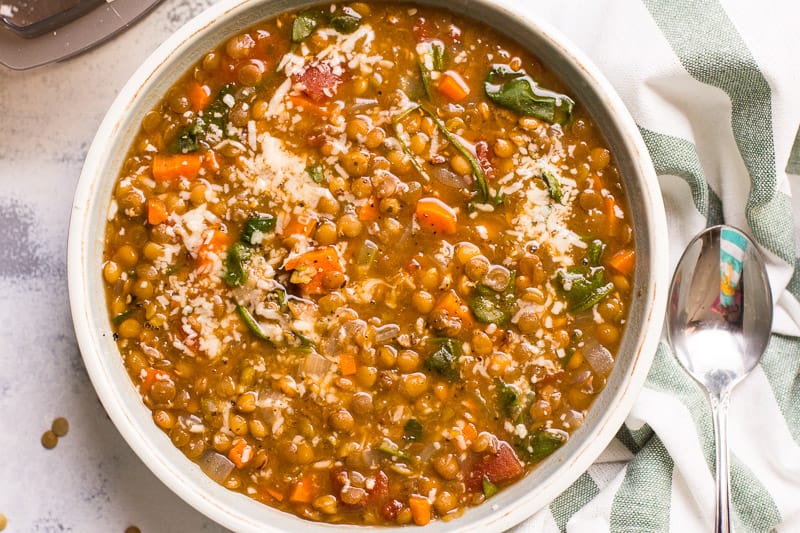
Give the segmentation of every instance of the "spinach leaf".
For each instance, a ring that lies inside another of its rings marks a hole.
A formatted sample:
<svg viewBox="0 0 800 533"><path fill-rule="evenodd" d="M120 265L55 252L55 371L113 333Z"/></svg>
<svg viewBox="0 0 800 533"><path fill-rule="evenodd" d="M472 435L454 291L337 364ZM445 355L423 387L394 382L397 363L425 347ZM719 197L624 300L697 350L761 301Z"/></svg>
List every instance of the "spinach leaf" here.
<svg viewBox="0 0 800 533"><path fill-rule="evenodd" d="M250 251L245 244L237 241L228 252L225 261L225 272L223 276L224 282L230 287L237 287L243 285L247 278L243 263L250 259Z"/></svg>
<svg viewBox="0 0 800 533"><path fill-rule="evenodd" d="M461 354L461 349L456 340L447 338L448 339L439 339L433 341L441 343L440 347L424 361L424 367L428 370L433 371L445 378L451 380L457 380L460 376L460 369L458 364L458 360Z"/></svg>
<svg viewBox="0 0 800 533"><path fill-rule="evenodd" d="M197 151L200 146L200 140L205 137L206 131L206 124L202 117L197 117L189 126L185 127L173 141L169 149L174 153L186 154Z"/></svg>
<svg viewBox="0 0 800 533"><path fill-rule="evenodd" d="M520 439L516 443L517 447L524 458L529 461L540 461L554 452L566 442L566 438L561 433L545 430L539 430Z"/></svg>
<svg viewBox="0 0 800 533"><path fill-rule="evenodd" d="M497 380L497 387L496 389L498 402L500 409L505 415L507 417L512 417L517 409L520 405L520 401L519 394L516 387L507 384L501 380Z"/></svg>
<svg viewBox="0 0 800 533"><path fill-rule="evenodd" d="M392 457L406 460L410 460L411 458L408 454L401 450L397 444L388 439L384 438L382 442L377 446L377 450L378 450Z"/></svg>
<svg viewBox="0 0 800 533"><path fill-rule="evenodd" d="M303 12L298 15L294 21L292 27L292 34L291 38L293 42L297 43L301 42L311 35L318 25L320 21L320 14L315 12Z"/></svg>
<svg viewBox="0 0 800 533"><path fill-rule="evenodd" d="M112 323L116 326L118 326L128 318L133 315L133 311L126 311L116 316L112 319Z"/></svg>
<svg viewBox="0 0 800 533"><path fill-rule="evenodd" d="M236 310L249 330L260 339L272 342L272 338L268 337L254 317L248 309L241 305L237 305Z"/></svg>
<svg viewBox="0 0 800 533"><path fill-rule="evenodd" d="M613 283L605 282L604 267L572 267L558 271L557 277L560 283L562 291L568 302L568 309L573 312L580 312L588 310L608 296L614 289Z"/></svg>
<svg viewBox="0 0 800 533"><path fill-rule="evenodd" d="M230 109L224 100L227 95L233 95L237 87L235 83L228 83L221 88L214 100L203 112L203 118L207 124L212 124L221 130L223 136L226 134L229 111Z"/></svg>
<svg viewBox="0 0 800 533"><path fill-rule="evenodd" d="M555 175L548 171L542 171L542 177L546 184L550 195L553 200L558 203L561 203L563 196L559 180Z"/></svg>
<svg viewBox="0 0 800 533"><path fill-rule="evenodd" d="M488 476L484 475L482 479L482 488L484 496L488 499L497 493L500 489L493 483L492 483Z"/></svg>
<svg viewBox="0 0 800 533"><path fill-rule="evenodd" d="M478 321L482 323L493 323L501 326L506 325L510 322L512 309L516 299L514 298L515 284L515 273L512 273L510 282L504 291L500 292L494 290L485 285L481 284L477 285L469 302L469 306Z"/></svg>
<svg viewBox="0 0 800 533"><path fill-rule="evenodd" d="M361 15L350 7L343 7L340 12L336 12L331 18L330 23L333 28L340 33L347 34L354 32L360 25L362 21Z"/></svg>
<svg viewBox="0 0 800 533"><path fill-rule="evenodd" d="M405 441L416 441L421 439L423 435L423 428L422 424L415 419L411 418L404 426L404 437L403 437Z"/></svg>
<svg viewBox="0 0 800 533"><path fill-rule="evenodd" d="M606 245L602 240L598 239L594 239L589 244L587 252L587 259L589 266L595 267L600 265L600 260L604 251L605 251Z"/></svg>
<svg viewBox="0 0 800 533"><path fill-rule="evenodd" d="M488 98L498 105L512 110L522 115L531 116L550 123L565 124L571 122L574 101L565 95L543 88L523 70L515 71L506 65L494 65L485 79L484 88Z"/></svg>
<svg viewBox="0 0 800 533"><path fill-rule="evenodd" d="M489 189L485 174L482 168L473 153L465 147L458 137L448 130L443 122L434 111L423 105L419 106L426 114L430 116L441 133L453 146L460 154L468 160L474 176L477 196L476 197L477 201L482 203L491 202L496 205L503 200L499 197L492 198Z"/></svg>
<svg viewBox="0 0 800 533"><path fill-rule="evenodd" d="M308 166L306 169L307 173L314 183L321 184L324 180L324 174L323 170L322 165L316 165L312 166Z"/></svg>
<svg viewBox="0 0 800 533"><path fill-rule="evenodd" d="M253 241L254 234L257 232L264 234L274 231L276 224L276 218L268 213L263 215L249 217L244 226L242 232L240 239L243 243L250 245L256 245Z"/></svg>

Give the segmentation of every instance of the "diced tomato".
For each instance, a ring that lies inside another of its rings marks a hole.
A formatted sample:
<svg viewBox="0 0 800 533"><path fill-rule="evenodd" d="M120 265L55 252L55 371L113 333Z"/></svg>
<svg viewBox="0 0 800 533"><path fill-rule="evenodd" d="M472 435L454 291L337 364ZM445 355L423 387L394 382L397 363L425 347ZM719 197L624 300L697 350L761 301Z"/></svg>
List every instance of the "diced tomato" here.
<svg viewBox="0 0 800 533"><path fill-rule="evenodd" d="M473 492L478 492L482 490L483 479L485 475L493 484L502 484L510 481L522 475L523 467L511 445L504 441L500 441L497 452L493 454L485 454L474 459L468 463L467 472L465 483L467 490Z"/></svg>
<svg viewBox="0 0 800 533"><path fill-rule="evenodd" d="M476 155L478 162L482 169L487 179L491 181L495 179L495 171L490 159L490 152L488 144L486 141L480 141L475 144Z"/></svg>
<svg viewBox="0 0 800 533"><path fill-rule="evenodd" d="M369 501L380 503L388 499L389 495L389 479L386 473L379 469L375 476L375 482L373 488L369 492Z"/></svg>
<svg viewBox="0 0 800 533"><path fill-rule="evenodd" d="M342 82L342 77L334 73L331 67L328 63L322 62L310 66L301 73L293 76L293 81L304 86L303 92L314 102L318 104L326 101L335 96L338 89Z"/></svg>

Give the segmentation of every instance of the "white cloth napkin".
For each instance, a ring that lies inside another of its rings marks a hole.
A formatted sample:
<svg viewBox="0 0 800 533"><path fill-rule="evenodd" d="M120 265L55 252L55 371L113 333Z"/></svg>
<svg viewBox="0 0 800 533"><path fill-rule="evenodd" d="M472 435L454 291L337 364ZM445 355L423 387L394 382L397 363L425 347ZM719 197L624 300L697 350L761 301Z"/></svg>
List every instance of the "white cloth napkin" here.
<svg viewBox="0 0 800 533"><path fill-rule="evenodd" d="M735 389L729 414L734 522L736 532L800 531L800 274L800 235L797 231L800 214L800 31L800 3L790 1L702 0L569 0L562 2L524 2L530 18L550 24L577 44L599 67L620 94L640 128L656 167L667 211L672 266L690 239L706 226L725 221L753 235L766 256L776 307L772 339L760 367ZM547 508L516 528L518 532L677 532L712 531L714 511L714 444L710 412L704 396L678 365L663 341L645 386L624 427L598 461Z"/></svg>

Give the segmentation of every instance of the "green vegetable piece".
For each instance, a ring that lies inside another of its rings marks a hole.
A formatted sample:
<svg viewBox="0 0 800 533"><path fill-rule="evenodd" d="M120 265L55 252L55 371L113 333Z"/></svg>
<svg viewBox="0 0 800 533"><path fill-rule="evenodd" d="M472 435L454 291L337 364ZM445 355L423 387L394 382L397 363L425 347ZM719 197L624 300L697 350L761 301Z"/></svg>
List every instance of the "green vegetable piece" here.
<svg viewBox="0 0 800 533"><path fill-rule="evenodd" d="M509 284L503 292L497 292L482 284L477 285L472 297L469 302L469 306L478 321L482 323L494 323L501 326L506 325L510 322L513 305L515 301L514 295L515 287L515 273L512 274Z"/></svg>
<svg viewBox="0 0 800 533"><path fill-rule="evenodd" d="M498 105L512 110L522 115L531 116L550 123L566 124L571 121L574 101L566 95L542 88L523 70L515 71L506 65L494 65L485 79L484 88L488 98Z"/></svg>
<svg viewBox="0 0 800 533"><path fill-rule="evenodd" d="M541 461L559 448L566 442L566 438L562 434L546 430L539 430L523 438L516 444L522 454L528 461Z"/></svg>
<svg viewBox="0 0 800 533"><path fill-rule="evenodd" d="M253 238L257 231L258 232L264 234L271 233L276 228L276 218L269 214L263 214L265 215L252 216L247 220L243 228L240 240L249 245L254 245Z"/></svg>
<svg viewBox="0 0 800 533"><path fill-rule="evenodd" d="M197 117L189 126L185 127L173 141L169 149L174 153L178 153L185 154L197 151L200 147L200 141L206 134L205 130L206 126L205 122L202 117Z"/></svg>
<svg viewBox="0 0 800 533"><path fill-rule="evenodd" d="M225 272L223 276L224 282L230 287L237 287L243 285L247 278L243 263L249 260L250 256L250 251L244 243L237 242L229 250L225 260Z"/></svg>
<svg viewBox="0 0 800 533"><path fill-rule="evenodd" d="M561 188L560 183L557 177L551 173L547 171L543 171L542 176L548 188L549 193L551 197L555 202L560 203L562 202L563 196Z"/></svg>
<svg viewBox="0 0 800 533"><path fill-rule="evenodd" d="M430 116L442 134L453 146L461 155L467 159L473 172L475 178L476 196L477 201L482 203L497 200L491 198L487 181L482 168L475 157L463 144L458 137L448 130L443 122L434 111L421 104L420 108Z"/></svg>
<svg viewBox="0 0 800 533"><path fill-rule="evenodd" d="M572 267L568 269L559 271L557 275L563 293L568 301L568 309L573 312L580 312L588 310L608 296L614 289L613 283L605 283L604 267Z"/></svg>
<svg viewBox="0 0 800 533"><path fill-rule="evenodd" d="M292 41L296 43L301 42L311 35L318 25L319 23L319 14L312 12L303 12L305 13L300 13L294 21L292 27Z"/></svg>
<svg viewBox="0 0 800 533"><path fill-rule="evenodd" d="M273 341L266 334L248 309L241 305L237 305L236 310L249 330L260 339L268 341Z"/></svg>
<svg viewBox="0 0 800 533"><path fill-rule="evenodd" d="M484 496L488 499L494 495L499 492L499 488L493 483L492 483L488 477L484 475L482 479L482 487Z"/></svg>
<svg viewBox="0 0 800 533"><path fill-rule="evenodd" d="M398 445L388 439L384 438L384 440L378 445L376 449L393 457L405 460L410 460L411 458L408 454L401 450Z"/></svg>
<svg viewBox="0 0 800 533"><path fill-rule="evenodd" d="M222 87L217 94L214 100L203 113L203 118L207 124L212 124L219 128L223 135L225 135L227 128L229 111L230 109L224 101L226 95L233 95L237 87L236 83L229 83Z"/></svg>
<svg viewBox="0 0 800 533"><path fill-rule="evenodd" d="M428 101L433 99L432 86L432 80L431 71L425 66L424 62L420 60L418 64L426 98L427 97Z"/></svg>
<svg viewBox="0 0 800 533"><path fill-rule="evenodd" d="M502 412L508 417L513 417L514 413L520 405L520 401L519 394L516 387L507 384L501 380L497 380L497 397L499 406Z"/></svg>
<svg viewBox="0 0 800 533"><path fill-rule="evenodd" d="M589 244L587 252L587 258L589 266L595 267L600 265L600 260L606 248L606 244L602 240L598 239L593 239Z"/></svg>
<svg viewBox="0 0 800 533"><path fill-rule="evenodd" d="M344 7L341 11L334 14L331 18L330 23L333 28L340 33L347 34L354 32L360 25L362 21L361 15L350 7Z"/></svg>
<svg viewBox="0 0 800 533"><path fill-rule="evenodd" d="M433 62L433 66L434 70L440 71L444 70L445 66L445 49L444 44L440 41L433 41L431 44L431 49Z"/></svg>
<svg viewBox="0 0 800 533"><path fill-rule="evenodd" d="M411 418L404 426L404 437L403 437L405 441L416 441L421 439L423 435L423 428L422 424L415 419Z"/></svg>
<svg viewBox="0 0 800 533"><path fill-rule="evenodd" d="M118 326L133 314L133 311L126 311L116 316L112 319L112 323L116 326Z"/></svg>
<svg viewBox="0 0 800 533"><path fill-rule="evenodd" d="M430 182L431 180L428 174L419 162L415 153L411 150L398 122L394 122L394 127L395 135L400 144L403 151L408 157L412 165L426 182ZM405 116L407 112L402 115Z"/></svg>
<svg viewBox="0 0 800 533"><path fill-rule="evenodd" d="M322 165L313 165L315 166L310 166L306 168L306 170L313 182L319 184L323 183L324 179L324 174Z"/></svg>
<svg viewBox="0 0 800 533"><path fill-rule="evenodd" d="M448 380L455 380L460 378L460 369L458 363L461 351L456 340L452 339L442 339L433 341L442 343L440 348L433 353L425 360L424 365L426 369L437 373Z"/></svg>
<svg viewBox="0 0 800 533"><path fill-rule="evenodd" d="M357 264L363 266L370 266L373 262L376 257L379 250L378 246L373 242L369 240L365 240L362 246L359 251L357 258Z"/></svg>

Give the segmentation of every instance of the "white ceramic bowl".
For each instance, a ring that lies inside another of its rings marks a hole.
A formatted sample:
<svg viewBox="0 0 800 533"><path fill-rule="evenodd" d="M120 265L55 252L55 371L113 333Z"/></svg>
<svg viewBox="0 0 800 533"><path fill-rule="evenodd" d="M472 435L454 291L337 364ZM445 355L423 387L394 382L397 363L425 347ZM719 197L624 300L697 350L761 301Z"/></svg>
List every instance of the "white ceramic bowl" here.
<svg viewBox="0 0 800 533"><path fill-rule="evenodd" d="M69 233L68 278L73 320L83 359L100 400L123 437L149 468L177 494L201 512L232 530L253 532L303 530L310 533L354 528L309 522L271 508L216 484L178 450L155 424L128 375L112 336L101 272L106 216L116 178L144 114L159 101L166 90L206 51L242 29L284 11L303 8L318 2L306 0L231 0L218 3L183 27L158 48L131 77L109 109L87 156L75 196ZM614 369L606 387L594 403L583 425L567 443L530 474L484 504L466 511L462 517L449 522L432 522L426 530L440 532L501 530L512 526L544 507L579 477L612 439L628 413L646 377L661 332L667 282L666 222L657 179L636 125L612 87L586 57L555 30L489 0L423 0L419 3L441 6L485 22L530 49L571 88L579 103L588 109L610 145L622 175L635 224L636 274L630 318Z"/></svg>

